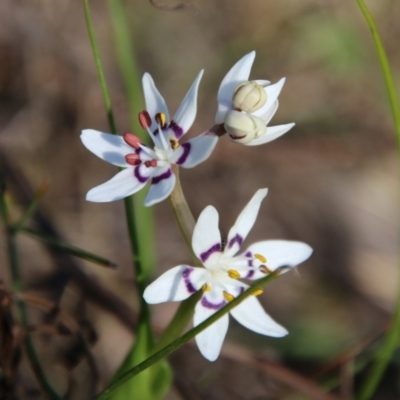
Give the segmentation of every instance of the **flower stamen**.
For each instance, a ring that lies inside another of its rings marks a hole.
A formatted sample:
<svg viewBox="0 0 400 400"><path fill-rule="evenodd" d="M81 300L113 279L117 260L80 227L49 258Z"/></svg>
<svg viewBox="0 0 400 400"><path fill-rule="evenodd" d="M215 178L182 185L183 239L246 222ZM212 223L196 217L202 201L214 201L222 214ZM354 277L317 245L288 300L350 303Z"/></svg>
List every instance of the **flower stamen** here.
<svg viewBox="0 0 400 400"><path fill-rule="evenodd" d="M267 266L263 264L264 265L260 265L259 268L260 272L265 273L263 274L268 274L272 272L272 270L267 267Z"/></svg>
<svg viewBox="0 0 400 400"><path fill-rule="evenodd" d="M234 299L234 296L226 291L224 289L223 294L223 295L226 301L230 302L231 301Z"/></svg>
<svg viewBox="0 0 400 400"><path fill-rule="evenodd" d="M125 157L126 162L130 165L135 165L133 166L140 165L142 162L139 155L135 153L130 153L132 154L127 154Z"/></svg>
<svg viewBox="0 0 400 400"><path fill-rule="evenodd" d="M155 115L155 119L158 124L163 128L166 126L166 115L164 113L160 112Z"/></svg>
<svg viewBox="0 0 400 400"><path fill-rule="evenodd" d="M173 138L172 138L168 141L170 141L171 148L174 150L176 150L180 145L178 140Z"/></svg>
<svg viewBox="0 0 400 400"><path fill-rule="evenodd" d="M147 130L147 129L151 127L151 118L149 114L146 110L143 110L143 111L139 113L139 122L142 128Z"/></svg>
<svg viewBox="0 0 400 400"><path fill-rule="evenodd" d="M156 167L157 165L157 160L153 159L153 160L144 161L146 162L144 163L146 167Z"/></svg>
<svg viewBox="0 0 400 400"><path fill-rule="evenodd" d="M206 283L204 284L203 284L201 288L203 292L207 292L211 291L211 286Z"/></svg>
<svg viewBox="0 0 400 400"><path fill-rule="evenodd" d="M141 142L140 138L135 135L134 134L129 132L125 132L123 135L123 138L124 140L127 144L135 149L139 149L140 147Z"/></svg>
<svg viewBox="0 0 400 400"><path fill-rule="evenodd" d="M229 271L228 269L228 274L230 278L234 279L238 279L242 276L240 274L237 270L231 269Z"/></svg>
<svg viewBox="0 0 400 400"><path fill-rule="evenodd" d="M254 254L254 257L264 264L268 261L267 260L266 257L262 256L264 255L258 254Z"/></svg>
<svg viewBox="0 0 400 400"><path fill-rule="evenodd" d="M254 296L258 296L262 294L264 292L263 289L259 289L254 292L253 293Z"/></svg>

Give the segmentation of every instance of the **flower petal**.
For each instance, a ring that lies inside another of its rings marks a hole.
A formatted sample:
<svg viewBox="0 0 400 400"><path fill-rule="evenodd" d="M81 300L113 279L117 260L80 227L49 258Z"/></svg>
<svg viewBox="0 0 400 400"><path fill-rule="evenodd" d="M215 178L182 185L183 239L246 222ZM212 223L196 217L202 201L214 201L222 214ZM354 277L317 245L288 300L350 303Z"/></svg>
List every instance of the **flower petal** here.
<svg viewBox="0 0 400 400"><path fill-rule="evenodd" d="M199 84L203 74L204 70L201 70L196 77L193 83L179 107L172 120L182 129L184 135L188 131L193 123L196 116L197 110L197 96ZM178 140L182 135L180 137L176 137Z"/></svg>
<svg viewBox="0 0 400 400"><path fill-rule="evenodd" d="M274 337L281 337L287 335L288 331L283 327L277 323L266 313L258 300L255 296L250 296L230 311L230 314L241 324L247 328L257 333Z"/></svg>
<svg viewBox="0 0 400 400"><path fill-rule="evenodd" d="M175 186L176 178L171 169L169 165L164 167L155 168L156 172L153 174L152 182L144 202L144 205L147 207L155 204L167 198L170 194Z"/></svg>
<svg viewBox="0 0 400 400"><path fill-rule="evenodd" d="M277 99L267 111L264 115L260 116L260 118L264 120L265 124L268 125L268 124L271 120L275 114L277 110L279 105L279 101Z"/></svg>
<svg viewBox="0 0 400 400"><path fill-rule="evenodd" d="M268 190L266 189L259 189L255 194L250 201L245 207L238 217L235 223L229 232L226 246L224 251L224 255L228 256L232 256L236 254L255 222L257 217L262 200L266 197Z"/></svg>
<svg viewBox="0 0 400 400"><path fill-rule="evenodd" d="M291 124L280 125L271 127L267 127L267 132L263 135L257 138L246 144L244 145L250 146L254 146L264 144L274 140L278 138L290 130L295 124L296 123L289 123Z"/></svg>
<svg viewBox="0 0 400 400"><path fill-rule="evenodd" d="M313 251L311 247L303 242L279 240L268 240L255 243L248 248L244 254L249 257L255 254L260 254L267 258L266 265L271 272L281 267L288 267L288 269L283 269L282 272L287 272L292 267L299 265L310 257ZM261 273L257 267L262 263L258 261L253 261L254 267L254 274L247 278L252 280L261 278L265 276L265 274Z"/></svg>
<svg viewBox="0 0 400 400"><path fill-rule="evenodd" d="M157 128L157 124L154 118L157 113L164 113L168 122L169 120L169 116L168 109L166 103L164 99L156 87L154 81L149 73L145 73L143 76L142 81L146 107L147 112L150 114L152 120L152 124L150 129L153 131Z"/></svg>
<svg viewBox="0 0 400 400"><path fill-rule="evenodd" d="M124 198L138 191L144 187L148 179L149 178L138 179L135 175L136 168L129 168L125 169L117 174L110 180L90 190L86 196L86 200L94 202L105 202L117 200Z"/></svg>
<svg viewBox="0 0 400 400"><path fill-rule="evenodd" d="M86 148L100 158L114 165L122 167L128 167L129 165L125 159L126 154L135 153L135 149L126 144L122 137L90 129L84 129L80 137L82 142Z"/></svg>
<svg viewBox="0 0 400 400"><path fill-rule="evenodd" d="M254 61L255 55L255 51L253 51L243 57L233 66L225 76L222 81L219 89L218 96L218 110L216 114L215 121L216 124L220 124L224 122L225 115L228 110L232 108L232 98L235 90L240 83L247 80L250 74L251 68Z"/></svg>
<svg viewBox="0 0 400 400"><path fill-rule="evenodd" d="M218 320L195 337L196 342L200 352L204 357L210 361L214 361L218 358L229 324L229 318L227 314L225 314ZM198 325L213 314L217 310L204 306L202 300L195 306L194 321L194 326Z"/></svg>
<svg viewBox="0 0 400 400"><path fill-rule="evenodd" d="M201 213L195 226L192 239L192 247L195 254L203 263L206 267L211 264L216 257L220 255L221 249L221 237L218 225L219 216L217 210L212 206L207 206Z"/></svg>
<svg viewBox="0 0 400 400"><path fill-rule="evenodd" d="M146 288L143 295L146 302L150 304L156 304L171 301L180 301L185 299L200 289L205 282L205 276L206 270L203 268L197 268L186 265L181 265L168 270Z"/></svg>
<svg viewBox="0 0 400 400"><path fill-rule="evenodd" d="M202 135L188 141L177 148L174 153L172 159L171 157L171 162L181 166L185 168L191 168L196 166L207 159L211 154L218 140L218 136L208 135Z"/></svg>
<svg viewBox="0 0 400 400"><path fill-rule="evenodd" d="M285 78L283 78L274 84L266 86L264 89L266 91L267 95L267 100L264 106L254 112L253 115L261 117L262 116L267 113L268 110L273 106L279 95L285 82Z"/></svg>

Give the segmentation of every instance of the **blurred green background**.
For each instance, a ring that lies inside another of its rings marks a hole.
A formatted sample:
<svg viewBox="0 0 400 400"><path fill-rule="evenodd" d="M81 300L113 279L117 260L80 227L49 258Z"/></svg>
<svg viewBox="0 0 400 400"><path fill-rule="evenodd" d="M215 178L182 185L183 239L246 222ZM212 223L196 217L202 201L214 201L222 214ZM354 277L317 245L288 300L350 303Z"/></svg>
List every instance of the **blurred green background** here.
<svg viewBox="0 0 400 400"><path fill-rule="evenodd" d="M147 1L132 0L123 2L129 20L139 74L150 72L173 114L200 69L206 69L199 90L198 116L187 137L196 136L213 125L218 87L227 70L246 53L256 49L257 55L250 78L276 81L284 76L288 79L280 96L280 107L271 125L295 122L296 126L280 140L254 148L236 145L222 137L209 160L194 169L181 171L182 183L195 216L210 203L220 211L220 227L225 234L257 188L270 188L259 218L246 243L271 238L307 241L316 251L309 261L266 288L261 300L269 314L291 331L284 340L259 337L232 322L222 356L214 365L204 361L193 345L184 347L171 358L177 381L169 399L301 399L291 395L289 388L245 361L255 355L283 363L304 375L312 376L318 369L354 349L360 342L377 339L386 327L397 291L398 195L397 154L388 103L371 35L354 1L334 0L193 0L183 9L174 11L157 8ZM86 191L114 176L116 168L98 159L83 147L78 136L83 128L109 131L84 19L83 2L75 0L1 0L0 11L0 148L9 168L15 214L21 213L21 173L35 189L47 178L52 182L43 202L46 215L69 242L118 263L116 272L80 261L78 267L94 282L100 282L95 294L64 264L29 236L20 237L21 267L26 288L37 296L52 300L83 324L90 325L92 364L75 349L69 335L35 335L47 372L60 391L70 388L73 399L90 399L90 391L103 387L121 362L132 341L132 331L117 303L113 312L99 300L98 287L107 289L134 310L136 302L122 202L99 204L85 202ZM116 56L113 32L106 1L91 1L93 22L120 132L130 130L129 107ZM191 260L166 202L155 206L158 266L156 276L166 269ZM393 0L368 1L380 29L391 62L395 81L400 82L399 68L400 4ZM375 399L399 399L398 364L393 362ZM23 365L18 376L20 399L41 398L28 367ZM176 304L154 306L154 325L159 332L172 317ZM0 248L1 279L11 288L3 239ZM33 306L30 314L33 325L48 324L47 316ZM161 5L174 6L181 3L166 1Z"/></svg>

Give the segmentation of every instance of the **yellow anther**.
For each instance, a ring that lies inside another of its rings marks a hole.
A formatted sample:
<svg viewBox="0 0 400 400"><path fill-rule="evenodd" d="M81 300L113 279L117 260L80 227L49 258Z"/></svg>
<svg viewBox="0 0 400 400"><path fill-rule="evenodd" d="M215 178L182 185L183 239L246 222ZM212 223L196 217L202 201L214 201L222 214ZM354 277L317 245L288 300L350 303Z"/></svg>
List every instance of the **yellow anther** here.
<svg viewBox="0 0 400 400"><path fill-rule="evenodd" d="M225 291L223 291L223 295L226 301L230 301L229 302L233 300L234 298L235 297L231 294Z"/></svg>
<svg viewBox="0 0 400 400"><path fill-rule="evenodd" d="M258 296L262 294L263 293L263 289L259 289L254 292L253 293L254 296Z"/></svg>
<svg viewBox="0 0 400 400"><path fill-rule="evenodd" d="M254 254L254 257L264 264L268 261L267 260L263 255L259 254Z"/></svg>
<svg viewBox="0 0 400 400"><path fill-rule="evenodd" d="M207 284L203 284L202 287L203 292L207 292L211 291L211 286Z"/></svg>
<svg viewBox="0 0 400 400"><path fill-rule="evenodd" d="M177 149L180 145L178 140L176 139L170 139L170 143L171 147L173 150Z"/></svg>
<svg viewBox="0 0 400 400"><path fill-rule="evenodd" d="M228 269L228 274L230 278L235 279L241 278L239 277L241 276L240 273L236 270L230 269L229 271Z"/></svg>
<svg viewBox="0 0 400 400"><path fill-rule="evenodd" d="M166 115L163 113L157 113L155 117L157 123L162 127L164 127L166 123Z"/></svg>

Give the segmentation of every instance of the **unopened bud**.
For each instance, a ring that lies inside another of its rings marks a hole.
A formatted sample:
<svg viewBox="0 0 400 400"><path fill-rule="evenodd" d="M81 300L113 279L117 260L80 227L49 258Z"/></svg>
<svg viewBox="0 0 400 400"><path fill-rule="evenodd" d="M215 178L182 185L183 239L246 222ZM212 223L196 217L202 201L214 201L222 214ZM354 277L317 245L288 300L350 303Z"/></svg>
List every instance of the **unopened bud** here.
<svg viewBox="0 0 400 400"><path fill-rule="evenodd" d="M254 81L246 81L241 84L237 87L235 91L232 99L233 105L237 110L246 112L247 113L252 113L257 110L261 108L266 103L267 99L267 93L261 85Z"/></svg>
<svg viewBox="0 0 400 400"><path fill-rule="evenodd" d="M226 115L224 125L225 129L229 136L232 140L238 143L245 144L250 143L254 139L265 134L267 129L265 122L261 118L248 114L237 111L229 111Z"/></svg>

